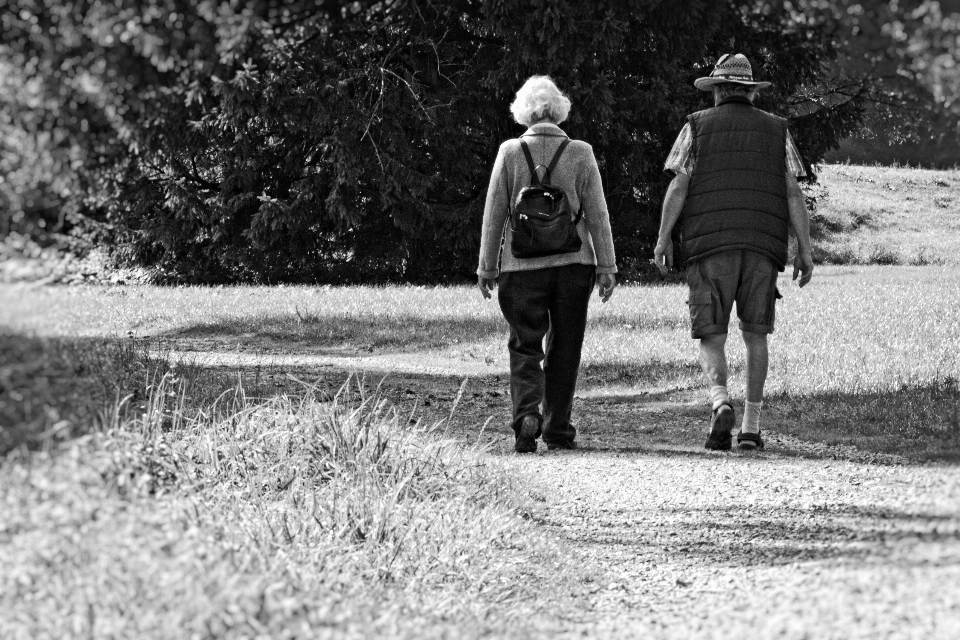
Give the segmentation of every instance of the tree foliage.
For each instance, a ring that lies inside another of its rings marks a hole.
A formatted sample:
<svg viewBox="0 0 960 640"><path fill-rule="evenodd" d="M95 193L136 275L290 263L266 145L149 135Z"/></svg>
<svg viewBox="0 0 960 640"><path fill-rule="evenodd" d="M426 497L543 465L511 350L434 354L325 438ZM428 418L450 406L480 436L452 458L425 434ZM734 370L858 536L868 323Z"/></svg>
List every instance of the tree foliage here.
<svg viewBox="0 0 960 640"><path fill-rule="evenodd" d="M863 162L913 161L931 166L948 167L960 162L956 141L960 131L960 64L960 3L956 0L908 0L862 3L851 0L809 0L808 12L828 13L839 54L833 62L830 75L843 83L847 92L851 89L867 93L869 107L862 127L843 145L842 154L830 154L834 157L852 157Z"/></svg>
<svg viewBox="0 0 960 640"><path fill-rule="evenodd" d="M867 74L850 82L830 68L838 56L837 13L802 2L625 0L395 0L340 2L286 0L0 0L3 37L0 72L18 81L18 91L3 104L7 129L47 136L43 153L58 176L56 205L97 226L97 238L112 245L120 258L153 267L159 279L169 281L313 281L398 280L437 282L468 278L475 267L484 194L498 144L523 130L509 119L508 105L523 80L534 73L551 74L574 104L566 131L593 144L602 170L621 266L635 271L646 258L655 232L665 180L661 165L687 113L708 106L709 95L693 89L692 80L707 73L721 52L743 52L753 61L756 75L774 83L757 105L787 117L805 160L813 164L861 124L875 88Z"/></svg>

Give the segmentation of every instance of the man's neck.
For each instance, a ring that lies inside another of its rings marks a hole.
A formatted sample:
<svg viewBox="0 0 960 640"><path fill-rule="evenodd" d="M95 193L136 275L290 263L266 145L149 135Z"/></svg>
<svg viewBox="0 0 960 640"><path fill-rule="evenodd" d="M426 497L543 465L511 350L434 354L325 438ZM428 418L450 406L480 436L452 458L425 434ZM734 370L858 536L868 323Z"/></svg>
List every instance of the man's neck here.
<svg viewBox="0 0 960 640"><path fill-rule="evenodd" d="M719 98L715 99L715 106L720 106L720 105L733 102L747 104L752 106L753 102L748 96L742 95L734 94Z"/></svg>

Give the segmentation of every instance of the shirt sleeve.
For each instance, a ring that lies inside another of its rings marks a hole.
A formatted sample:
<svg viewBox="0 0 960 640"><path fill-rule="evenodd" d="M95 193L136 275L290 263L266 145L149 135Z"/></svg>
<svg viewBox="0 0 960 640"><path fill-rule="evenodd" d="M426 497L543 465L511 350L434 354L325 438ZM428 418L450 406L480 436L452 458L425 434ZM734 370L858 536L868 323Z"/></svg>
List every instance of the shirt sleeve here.
<svg viewBox="0 0 960 640"><path fill-rule="evenodd" d="M786 147L785 156L787 173L797 178L804 177L807 175L804 169L803 164L792 137L788 129L786 136Z"/></svg>
<svg viewBox="0 0 960 640"><path fill-rule="evenodd" d="M602 186L602 181L597 162L591 147L586 168L583 174L583 185L580 193L581 205L586 213L585 217L593 244L597 263L596 274L617 274L616 258L608 210Z"/></svg>
<svg viewBox="0 0 960 640"><path fill-rule="evenodd" d="M675 175L679 173L686 175L690 175L692 168L691 156L692 142L692 130L688 121L684 126L677 138L664 165L664 171L671 175Z"/></svg>
<svg viewBox="0 0 960 640"><path fill-rule="evenodd" d="M501 244L509 208L504 146L501 146L494 164L486 198L482 226L479 264L476 272L478 276L488 278L496 278L499 274L499 263Z"/></svg>

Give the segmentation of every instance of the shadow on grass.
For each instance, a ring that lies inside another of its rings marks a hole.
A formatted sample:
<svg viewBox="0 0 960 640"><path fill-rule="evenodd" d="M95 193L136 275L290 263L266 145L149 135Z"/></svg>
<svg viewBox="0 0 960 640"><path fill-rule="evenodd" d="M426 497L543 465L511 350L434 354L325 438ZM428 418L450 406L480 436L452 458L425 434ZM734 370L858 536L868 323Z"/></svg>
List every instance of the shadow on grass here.
<svg viewBox="0 0 960 640"><path fill-rule="evenodd" d="M14 449L39 450L110 426L114 417L124 418L144 412L151 391L165 375L171 379L167 389L175 389L177 406L185 412L229 411L235 400L242 399L246 407L282 394L300 398L311 395L325 401L339 394L352 373L359 374L355 384L364 392L391 402L406 419L450 423L452 435L462 434L469 442L476 439L481 426L492 415L502 416L496 428L507 423L509 400L505 381L498 374L472 380L462 389L464 376L353 372L333 367L314 368L256 364L238 367L206 366L187 355L171 357L155 342L137 339L40 338L0 330L0 459Z"/></svg>
<svg viewBox="0 0 960 640"><path fill-rule="evenodd" d="M207 367L185 360L151 357L147 343L130 340L74 339L42 339L0 331L0 456L19 446L34 450L56 441L81 435L110 419L120 403L122 411L142 411L149 386L168 374L180 382L186 409L207 408L240 389L253 402L280 394L334 396L350 372L332 367L318 369L258 366L238 368ZM781 455L821 458L845 457L834 445L852 446L861 451L901 455L913 459L960 463L960 383L948 377L933 383L903 387L887 393L769 396L764 409L764 422L778 434L788 435L807 445L775 452ZM669 456L713 455L701 450L708 415L699 366L692 361L592 364L582 368L574 417L587 451L639 452ZM396 404L398 410L427 421L450 420L451 433L472 441L489 419L489 434L507 438L510 407L507 376L492 375L471 379L461 393L462 376L391 374L369 374L363 384L372 391L382 384L383 397ZM304 388L290 374L310 384Z"/></svg>
<svg viewBox="0 0 960 640"><path fill-rule="evenodd" d="M122 418L145 410L150 388L167 375L178 385L180 400L187 411L211 405L237 391L238 371L202 367L187 360L173 361L164 357L151 357L147 344L128 339L68 338L47 339L0 331L0 457L19 447L35 450L109 426L115 417ZM251 397L275 395L284 391L286 380L278 385L282 372L259 368L247 374L246 389Z"/></svg>
<svg viewBox="0 0 960 640"><path fill-rule="evenodd" d="M853 446L862 450L903 455L931 460L960 462L960 385L955 378L946 377L924 384L905 385L885 393L833 393L802 395L780 395L768 399L767 405L773 408L778 431L803 440Z"/></svg>
<svg viewBox="0 0 960 640"><path fill-rule="evenodd" d="M50 441L81 435L95 422L102 419L107 409L121 398L142 395L146 374L134 343L88 339L38 339L12 333L0 332L0 425L0 456L22 445L35 450Z"/></svg>
<svg viewBox="0 0 960 640"><path fill-rule="evenodd" d="M205 340L232 344L257 342L260 346L275 347L294 346L319 352L336 353L373 349L383 352L409 352L427 349L442 349L460 344L492 341L505 343L510 328L500 316L425 318L422 313L381 314L374 311L362 315L302 315L295 312L262 317L226 319L200 323L166 332L157 336L168 339ZM672 331L686 327L688 320L665 315L661 317L633 317L628 320L621 316L602 316L589 319L587 331L610 328L622 330L627 323L635 331Z"/></svg>
<svg viewBox="0 0 960 640"><path fill-rule="evenodd" d="M921 461L960 462L960 382L948 377L922 384L905 385L885 393L836 393L767 396L762 419L768 430L794 439L795 444L775 444L771 451L780 455L815 458L869 459L861 454L883 454ZM702 448L710 413L699 368L695 363L674 361L640 364L592 365L583 368L579 393L581 401L574 419L585 426L586 450L648 453L654 455L689 455ZM738 418L743 413L742 399L733 400ZM842 447L853 447L856 451L844 451Z"/></svg>
<svg viewBox="0 0 960 640"><path fill-rule="evenodd" d="M256 341L262 346L282 347L293 343L314 351L339 352L354 350L409 351L442 348L458 344L484 341L493 338L506 337L508 330L505 321L498 317L469 318L465 317L430 319L416 313L380 315L373 312L362 316L329 315L319 316L305 316L294 313L255 318L241 318L196 324L165 333L158 337L173 339L199 339L219 341L229 344Z"/></svg>

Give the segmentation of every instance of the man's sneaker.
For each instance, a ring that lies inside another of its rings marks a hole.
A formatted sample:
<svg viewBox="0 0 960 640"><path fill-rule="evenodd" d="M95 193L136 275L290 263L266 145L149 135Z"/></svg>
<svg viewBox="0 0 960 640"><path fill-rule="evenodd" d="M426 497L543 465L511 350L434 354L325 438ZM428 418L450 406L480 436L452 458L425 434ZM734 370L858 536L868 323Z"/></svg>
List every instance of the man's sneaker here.
<svg viewBox="0 0 960 640"><path fill-rule="evenodd" d="M577 442L570 440L572 441L557 442L553 442L547 443L548 450L572 450L577 449Z"/></svg>
<svg viewBox="0 0 960 640"><path fill-rule="evenodd" d="M741 430L737 437L738 447L743 450L764 449L764 444L759 431L755 434L751 433L746 433Z"/></svg>
<svg viewBox="0 0 960 640"><path fill-rule="evenodd" d="M735 413L732 405L725 402L712 412L710 431L707 439L704 445L706 449L715 450L731 450L731 432L735 425L736 419Z"/></svg>
<svg viewBox="0 0 960 640"><path fill-rule="evenodd" d="M533 453L537 451L537 444L536 439L538 435L539 427L539 421L534 415L528 415L523 419L519 430L516 435L515 446L516 453Z"/></svg>

